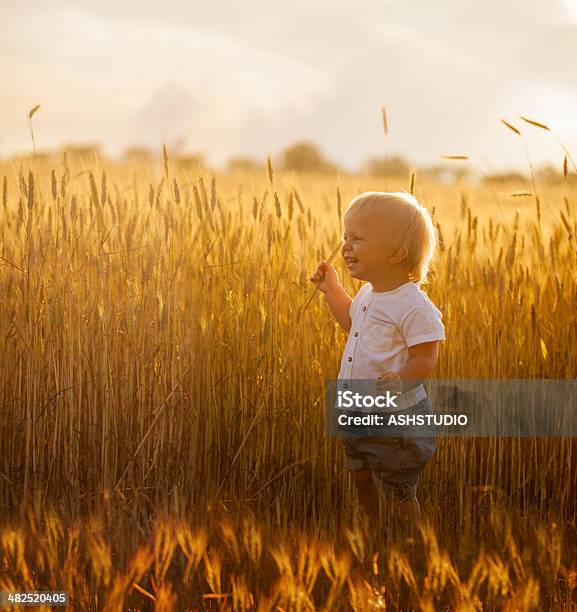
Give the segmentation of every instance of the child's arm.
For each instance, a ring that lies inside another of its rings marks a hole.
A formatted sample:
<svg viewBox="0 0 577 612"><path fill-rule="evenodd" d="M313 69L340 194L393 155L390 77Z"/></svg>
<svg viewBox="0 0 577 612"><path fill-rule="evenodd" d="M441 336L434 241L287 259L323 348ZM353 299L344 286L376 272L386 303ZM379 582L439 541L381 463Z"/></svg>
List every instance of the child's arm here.
<svg viewBox="0 0 577 612"><path fill-rule="evenodd" d="M440 341L436 341L426 342L415 345L408 348L411 359L397 372L402 379L414 380L428 377L434 369L438 359Z"/></svg>
<svg viewBox="0 0 577 612"><path fill-rule="evenodd" d="M438 359L440 341L437 340L414 345L408 348L411 358L405 365L396 372L382 372L379 376L379 380L377 384L377 390L382 391L390 388L394 385L394 381L405 380L416 380L428 377L433 371Z"/></svg>
<svg viewBox="0 0 577 612"><path fill-rule="evenodd" d="M325 261L322 261L315 272L310 279L313 283L317 284L320 291L324 293L327 302L334 316L341 326L348 332L351 330L351 319L349 313L350 305L352 301L338 281L338 275L332 265Z"/></svg>

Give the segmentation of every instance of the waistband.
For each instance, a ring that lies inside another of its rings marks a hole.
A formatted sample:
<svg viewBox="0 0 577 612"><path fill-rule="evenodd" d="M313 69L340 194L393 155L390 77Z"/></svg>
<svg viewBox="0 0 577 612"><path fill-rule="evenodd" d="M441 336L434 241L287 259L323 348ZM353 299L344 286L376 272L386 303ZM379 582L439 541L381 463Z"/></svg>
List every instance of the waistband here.
<svg viewBox="0 0 577 612"><path fill-rule="evenodd" d="M401 393L396 400L397 408L387 408L385 412L398 412L410 408L427 397L427 391L422 383L419 385Z"/></svg>

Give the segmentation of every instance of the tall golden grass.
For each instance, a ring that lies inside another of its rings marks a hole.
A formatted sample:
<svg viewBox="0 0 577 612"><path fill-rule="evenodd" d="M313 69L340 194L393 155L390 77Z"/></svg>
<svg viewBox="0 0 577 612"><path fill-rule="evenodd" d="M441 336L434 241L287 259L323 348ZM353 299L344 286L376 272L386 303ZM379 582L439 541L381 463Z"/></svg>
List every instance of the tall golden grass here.
<svg viewBox="0 0 577 612"><path fill-rule="evenodd" d="M269 159L261 179L175 172L165 147L159 177L149 168L131 176L121 165L99 161L3 162L0 277L2 349L0 439L1 515L0 590L66 588L80 609L115 609L151 605L158 609L370 609L374 608L479 609L481 602L510 610L529 609L536 602L555 608L574 604L577 566L576 512L577 448L573 439L443 439L419 486L426 528L413 540L391 538L385 543L364 532L339 445L325 436L324 379L336 376L345 337L318 295L308 304L313 288L307 280L319 259L326 259L340 239L343 205L359 192L382 187L366 176L306 177L275 170ZM435 376L442 378L573 378L577 373L575 198L565 164L564 182L547 188L513 185L502 194L487 186L426 184L416 176L389 179L389 190L409 189L432 210L441 243L428 294L444 313L447 335ZM351 294L358 289L338 258L338 273Z"/></svg>

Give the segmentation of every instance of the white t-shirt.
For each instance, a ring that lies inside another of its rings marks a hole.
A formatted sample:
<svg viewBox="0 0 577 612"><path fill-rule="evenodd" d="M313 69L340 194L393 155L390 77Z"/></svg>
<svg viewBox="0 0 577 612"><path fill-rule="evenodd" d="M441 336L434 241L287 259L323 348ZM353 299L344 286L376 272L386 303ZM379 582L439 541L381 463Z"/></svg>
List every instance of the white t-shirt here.
<svg viewBox="0 0 577 612"><path fill-rule="evenodd" d="M376 379L381 372L397 371L410 360L408 347L425 342L437 340L445 340L444 326L441 321L442 313L419 287L417 283L408 282L391 291L374 293L370 283L365 283L351 302L349 310L352 324L341 362L339 379Z"/></svg>

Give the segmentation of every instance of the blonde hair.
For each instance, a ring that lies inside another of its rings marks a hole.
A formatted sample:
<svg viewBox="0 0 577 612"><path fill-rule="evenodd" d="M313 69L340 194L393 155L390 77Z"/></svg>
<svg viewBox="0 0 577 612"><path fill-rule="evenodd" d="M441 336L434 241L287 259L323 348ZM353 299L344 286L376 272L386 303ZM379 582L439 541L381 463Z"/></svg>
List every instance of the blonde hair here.
<svg viewBox="0 0 577 612"><path fill-rule="evenodd" d="M409 279L420 284L427 283L428 273L433 269L431 264L437 244L437 233L428 210L411 194L407 192L381 192L371 191L362 193L352 199L346 213L362 210L384 212L388 221L394 224L395 249L405 245L408 254L406 260L408 265Z"/></svg>

